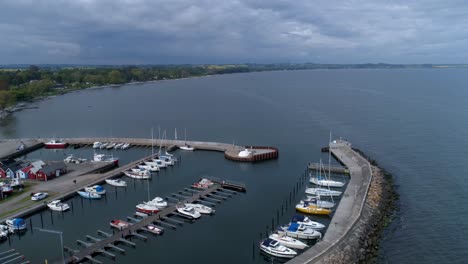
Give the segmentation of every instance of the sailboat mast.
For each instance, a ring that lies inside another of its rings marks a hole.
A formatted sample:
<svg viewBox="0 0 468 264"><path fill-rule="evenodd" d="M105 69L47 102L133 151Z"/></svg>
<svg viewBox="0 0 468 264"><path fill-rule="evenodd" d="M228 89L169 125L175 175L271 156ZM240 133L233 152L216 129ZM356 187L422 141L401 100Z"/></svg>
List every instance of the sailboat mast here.
<svg viewBox="0 0 468 264"><path fill-rule="evenodd" d="M331 167L330 163L331 165L331 152L330 148L331 140L331 130L329 136L328 154L329 163L328 166L328 170L329 174L328 177L331 178L331 173L330 175L331 170L330 166Z"/></svg>
<svg viewBox="0 0 468 264"><path fill-rule="evenodd" d="M153 126L151 129L152 142L151 140L152 144L152 156L154 156L154 141L153 130Z"/></svg>

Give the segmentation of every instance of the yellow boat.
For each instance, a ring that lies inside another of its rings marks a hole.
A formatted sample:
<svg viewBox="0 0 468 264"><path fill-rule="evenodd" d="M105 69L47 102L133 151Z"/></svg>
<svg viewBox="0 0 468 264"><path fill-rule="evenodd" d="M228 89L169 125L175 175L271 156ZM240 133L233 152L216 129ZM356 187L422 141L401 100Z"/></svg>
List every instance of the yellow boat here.
<svg viewBox="0 0 468 264"><path fill-rule="evenodd" d="M302 202L296 205L296 210L304 213L311 214L323 215L327 215L331 214L332 211L328 209L324 208L318 207L315 205L311 205L306 202Z"/></svg>

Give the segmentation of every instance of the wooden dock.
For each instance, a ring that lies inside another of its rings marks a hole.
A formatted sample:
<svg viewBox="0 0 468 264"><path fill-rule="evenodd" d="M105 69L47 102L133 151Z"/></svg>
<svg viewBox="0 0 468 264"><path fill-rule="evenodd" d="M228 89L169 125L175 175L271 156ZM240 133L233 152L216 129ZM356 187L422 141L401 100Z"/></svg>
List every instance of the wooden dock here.
<svg viewBox="0 0 468 264"><path fill-rule="evenodd" d="M67 263L80 263L86 261L90 261L94 263L101 263L97 260L93 258L100 254L115 258L115 255L108 250L118 251L121 253L126 251L118 247L119 244L125 244L136 248L136 244L126 239L132 237L144 240L148 238L140 233L147 232L146 226L150 224L155 224L161 226L163 223L174 228L174 229L179 225L183 225L183 222L169 218L172 216L179 216L176 210L176 205L172 205L156 213L140 220L129 217L127 218L133 221L133 223L130 227L112 234L108 234L102 231L97 232L105 237L102 239L97 239L87 235L88 239L93 241L91 242L85 242L77 239L77 243L85 247L79 251L68 248L66 249L73 255L67 259ZM191 196L181 200L177 204L192 203L196 201L201 202L205 199L210 198L210 196L223 197L228 198L232 191L226 190L219 184L215 184L204 190L197 190L189 188L183 190L190 189ZM243 186L239 186L239 188L244 188ZM170 222L169 224L162 221Z"/></svg>

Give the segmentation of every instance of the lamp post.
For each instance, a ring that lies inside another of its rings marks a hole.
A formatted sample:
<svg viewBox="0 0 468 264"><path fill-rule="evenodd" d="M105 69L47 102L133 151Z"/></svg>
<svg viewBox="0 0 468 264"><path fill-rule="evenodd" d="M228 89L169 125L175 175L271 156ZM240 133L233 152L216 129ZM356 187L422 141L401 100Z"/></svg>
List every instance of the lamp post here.
<svg viewBox="0 0 468 264"><path fill-rule="evenodd" d="M60 235L60 239L61 249L60 247L62 258L62 263L65 264L65 261L63 247L63 232L61 231L52 230L48 229L38 228L34 228L34 230L37 230L43 232L49 233L56 234Z"/></svg>

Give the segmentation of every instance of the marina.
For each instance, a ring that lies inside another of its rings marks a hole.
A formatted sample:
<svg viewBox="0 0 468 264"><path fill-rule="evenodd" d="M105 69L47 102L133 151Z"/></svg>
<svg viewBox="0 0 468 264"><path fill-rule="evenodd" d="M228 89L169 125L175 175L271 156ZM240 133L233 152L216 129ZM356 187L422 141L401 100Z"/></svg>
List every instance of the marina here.
<svg viewBox="0 0 468 264"><path fill-rule="evenodd" d="M110 249L115 249L120 244L125 244L136 247L136 244L126 240L130 237L134 237L147 240L147 237L140 234L142 232L149 232L145 227L152 224L169 226L175 228L174 224L162 223L164 221L177 223L179 226L184 223L170 218L170 217L176 215L181 216L175 212L177 211L176 205L172 205L155 214L146 217L140 220L129 217L127 218L132 219L136 222L124 229L111 235L98 230L98 234L102 234L106 237L102 239L94 239L88 235L87 237L92 239L94 243L84 243L78 239L76 243L86 247L81 250L74 250L70 248L66 249L74 255L68 259L67 263L79 263L82 261L87 260L96 263L102 263L99 261L94 259L93 257L98 254L104 254L114 259L115 259L115 255L107 251ZM213 195L217 193L221 195L225 191L222 186L218 184L215 184L210 187L202 191L197 191L192 195L183 200L178 200L178 204L192 203L197 201L203 203L203 199L206 199L206 196ZM125 252L122 248L117 250L121 252Z"/></svg>

